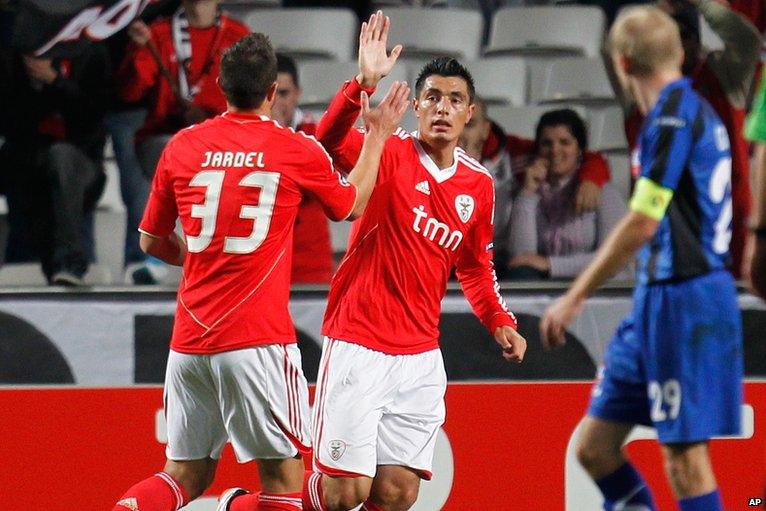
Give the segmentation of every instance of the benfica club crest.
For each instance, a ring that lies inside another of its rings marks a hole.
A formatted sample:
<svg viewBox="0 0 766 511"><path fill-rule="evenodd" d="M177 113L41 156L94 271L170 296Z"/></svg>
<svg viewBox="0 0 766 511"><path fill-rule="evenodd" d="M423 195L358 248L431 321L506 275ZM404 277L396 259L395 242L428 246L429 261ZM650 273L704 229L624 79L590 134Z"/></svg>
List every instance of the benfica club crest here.
<svg viewBox="0 0 766 511"><path fill-rule="evenodd" d="M469 221L473 213L475 204L474 198L468 195L461 194L456 197L455 202L455 206L458 214L461 220L465 223Z"/></svg>
<svg viewBox="0 0 766 511"><path fill-rule="evenodd" d="M346 448L345 442L338 440L333 440L329 442L330 455L333 461L338 461L342 457L345 452Z"/></svg>

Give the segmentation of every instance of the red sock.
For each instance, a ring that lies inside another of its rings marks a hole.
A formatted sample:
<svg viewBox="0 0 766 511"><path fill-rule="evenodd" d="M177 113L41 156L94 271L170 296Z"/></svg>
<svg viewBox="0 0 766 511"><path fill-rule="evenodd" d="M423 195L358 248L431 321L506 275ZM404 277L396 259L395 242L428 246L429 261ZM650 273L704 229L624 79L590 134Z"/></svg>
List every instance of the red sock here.
<svg viewBox="0 0 766 511"><path fill-rule="evenodd" d="M167 473L161 472L138 483L129 489L119 500L112 511L176 511L188 502L188 498L182 486Z"/></svg>
<svg viewBox="0 0 766 511"><path fill-rule="evenodd" d="M383 511L383 509L377 505L373 503L368 500L363 505L361 509L363 511Z"/></svg>
<svg viewBox="0 0 766 511"><path fill-rule="evenodd" d="M324 504L321 484L322 474L317 472L307 471L304 478L304 483L302 495L303 511L326 511L326 508Z"/></svg>
<svg viewBox="0 0 766 511"><path fill-rule="evenodd" d="M273 493L261 492L258 497L258 503L257 508L252 508L258 511L299 511L303 509L302 504L302 497L301 493L285 493L281 494ZM233 507L231 511L235 511Z"/></svg>

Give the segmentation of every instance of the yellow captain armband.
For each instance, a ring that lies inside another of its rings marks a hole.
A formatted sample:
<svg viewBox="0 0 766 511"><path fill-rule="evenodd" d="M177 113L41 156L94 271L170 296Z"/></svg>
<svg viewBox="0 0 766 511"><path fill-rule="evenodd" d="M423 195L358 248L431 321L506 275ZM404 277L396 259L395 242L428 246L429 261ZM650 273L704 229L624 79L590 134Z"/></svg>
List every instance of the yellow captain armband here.
<svg viewBox="0 0 766 511"><path fill-rule="evenodd" d="M641 213L659 222L664 216L673 196L673 190L664 187L645 177L641 177L637 182L629 206L631 210Z"/></svg>

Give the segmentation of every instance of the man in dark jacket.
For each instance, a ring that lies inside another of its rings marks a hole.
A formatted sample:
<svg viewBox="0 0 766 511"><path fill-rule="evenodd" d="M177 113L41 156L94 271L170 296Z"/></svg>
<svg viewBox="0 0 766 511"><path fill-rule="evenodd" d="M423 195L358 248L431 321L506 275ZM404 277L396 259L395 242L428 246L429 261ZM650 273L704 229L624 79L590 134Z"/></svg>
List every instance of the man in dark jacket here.
<svg viewBox="0 0 766 511"><path fill-rule="evenodd" d="M6 141L1 150L3 188L8 200L10 229L6 261L15 262L39 259L49 284L81 285L93 252L93 243L86 219L93 210L102 191L105 180L102 163L105 137L103 121L109 88L108 55L102 44L91 44L77 57L70 59L37 58L8 51L0 53L0 83L4 83L0 106L3 113L0 130Z"/></svg>

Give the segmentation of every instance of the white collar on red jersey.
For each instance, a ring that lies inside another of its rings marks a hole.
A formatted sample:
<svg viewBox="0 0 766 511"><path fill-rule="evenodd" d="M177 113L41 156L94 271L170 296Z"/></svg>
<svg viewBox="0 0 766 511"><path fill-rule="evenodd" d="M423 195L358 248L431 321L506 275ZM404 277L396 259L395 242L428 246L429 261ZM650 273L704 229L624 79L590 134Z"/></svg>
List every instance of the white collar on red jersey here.
<svg viewBox="0 0 766 511"><path fill-rule="evenodd" d="M438 183L441 183L447 180L455 174L458 164L458 153L456 147L453 153L453 164L449 167L444 169L440 169L423 148L418 139L418 131L412 133L411 139L418 154L421 164L425 167Z"/></svg>

